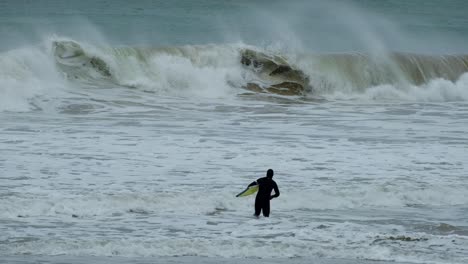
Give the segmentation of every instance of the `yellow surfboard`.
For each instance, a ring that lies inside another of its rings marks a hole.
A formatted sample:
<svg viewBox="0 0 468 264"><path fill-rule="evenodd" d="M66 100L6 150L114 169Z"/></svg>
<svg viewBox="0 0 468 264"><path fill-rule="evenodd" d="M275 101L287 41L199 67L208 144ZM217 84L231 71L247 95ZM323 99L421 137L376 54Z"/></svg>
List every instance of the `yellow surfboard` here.
<svg viewBox="0 0 468 264"><path fill-rule="evenodd" d="M255 185L251 186L247 188L243 191L240 193L235 196L237 197L241 197L251 195L257 192L259 187L258 185Z"/></svg>

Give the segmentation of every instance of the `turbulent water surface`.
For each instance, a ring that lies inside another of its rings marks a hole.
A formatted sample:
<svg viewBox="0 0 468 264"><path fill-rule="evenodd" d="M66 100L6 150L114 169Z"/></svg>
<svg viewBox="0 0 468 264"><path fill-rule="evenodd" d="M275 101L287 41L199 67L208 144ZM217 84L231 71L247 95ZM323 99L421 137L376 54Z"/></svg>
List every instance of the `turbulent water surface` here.
<svg viewBox="0 0 468 264"><path fill-rule="evenodd" d="M468 35L467 4L463 1L293 1L289 3L270 1L137 1L43 1L4 1L0 3L0 260L6 263L80 263L105 263L113 256L116 263L138 262L235 263L237 258L248 258L252 263L283 262L288 258L295 263L374 263L381 260L402 263L466 263L468 259L468 170L466 166L468 143ZM234 198L247 184L264 175L272 167L282 195L272 201L271 218L252 218L254 196Z"/></svg>

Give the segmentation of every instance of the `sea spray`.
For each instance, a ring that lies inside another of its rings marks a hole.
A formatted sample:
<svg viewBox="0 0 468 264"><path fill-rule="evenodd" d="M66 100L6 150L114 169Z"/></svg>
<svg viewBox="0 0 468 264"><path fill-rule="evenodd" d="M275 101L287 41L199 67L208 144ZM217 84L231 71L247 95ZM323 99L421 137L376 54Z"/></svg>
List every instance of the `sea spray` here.
<svg viewBox="0 0 468 264"><path fill-rule="evenodd" d="M41 103L37 101L34 107L34 98L41 96L52 98L55 91L60 89L67 84L61 73L56 69L53 57L44 49L42 49L38 46L28 46L1 53L0 54L0 111L26 111L39 108Z"/></svg>

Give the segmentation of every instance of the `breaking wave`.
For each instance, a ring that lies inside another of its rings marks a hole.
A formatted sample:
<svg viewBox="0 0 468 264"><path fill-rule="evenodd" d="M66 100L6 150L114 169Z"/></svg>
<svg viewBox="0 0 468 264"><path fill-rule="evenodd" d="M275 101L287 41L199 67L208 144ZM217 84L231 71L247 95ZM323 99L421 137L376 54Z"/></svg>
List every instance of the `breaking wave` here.
<svg viewBox="0 0 468 264"><path fill-rule="evenodd" d="M54 57L57 64L69 80L83 82L99 86L109 84L133 88L137 88L158 93L184 96L189 96L193 93L201 93L206 96L219 96L225 94L231 88L230 83L236 83L235 76L239 74L240 69L236 60L237 49L231 46L217 46L213 45L201 46L163 47L159 48L129 47L103 48L73 41L53 41L53 47Z"/></svg>
<svg viewBox="0 0 468 264"><path fill-rule="evenodd" d="M383 85L396 85L401 87L411 85L419 86L426 85L435 80L442 79L455 83L464 73L468 72L468 55L425 55L394 53L377 58L364 54L327 54L323 55L279 54L241 45L217 45L156 48L137 48L131 47L100 49L93 47L86 48L74 41L54 41L56 60L63 70L76 79L109 79L117 84L135 87L158 88L162 90L169 88L175 88L173 84L179 84L183 76L188 70L186 66L205 70L211 68L214 74L226 76L231 71L238 75L242 69L238 65L249 66L242 70L251 70L261 83L270 85L290 81L309 87L308 92L321 94L333 91L342 91L346 89L356 92L364 91L372 87ZM237 85L242 86L253 78L246 78L244 73L244 78L239 78ZM203 76L210 82L216 82L216 75ZM177 81L169 78L171 71L177 73ZM229 82L229 78L223 78L224 83L216 83L220 86Z"/></svg>
<svg viewBox="0 0 468 264"><path fill-rule="evenodd" d="M391 100L414 101L468 101L468 55L423 55L403 53L395 53L383 54L378 57L360 53L317 54L281 53L243 44L207 45L195 45L164 47L103 47L73 40L55 37L46 41L44 45L31 46L0 53L0 76L1 110L17 111L34 109L37 97L50 97L51 90L62 90L66 88L79 89L83 87L105 88L122 87L135 89L160 95L219 98L248 93L264 93L284 96L317 97L330 100Z"/></svg>

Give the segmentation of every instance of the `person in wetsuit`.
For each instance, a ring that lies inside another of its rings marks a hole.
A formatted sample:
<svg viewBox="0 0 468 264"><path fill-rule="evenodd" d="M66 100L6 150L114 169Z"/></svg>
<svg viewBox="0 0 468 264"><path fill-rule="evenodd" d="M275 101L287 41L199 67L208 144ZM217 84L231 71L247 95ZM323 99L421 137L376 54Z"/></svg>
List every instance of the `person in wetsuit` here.
<svg viewBox="0 0 468 264"><path fill-rule="evenodd" d="M268 169L266 177L260 178L256 181L252 182L248 187L258 184L259 188L256 198L255 203L255 217L259 217L261 211L265 217L269 217L270 211L270 200L274 198L279 197L280 193L278 187L276 183L272 178L273 178L274 173L272 169ZM272 190L274 190L276 194L271 195Z"/></svg>

